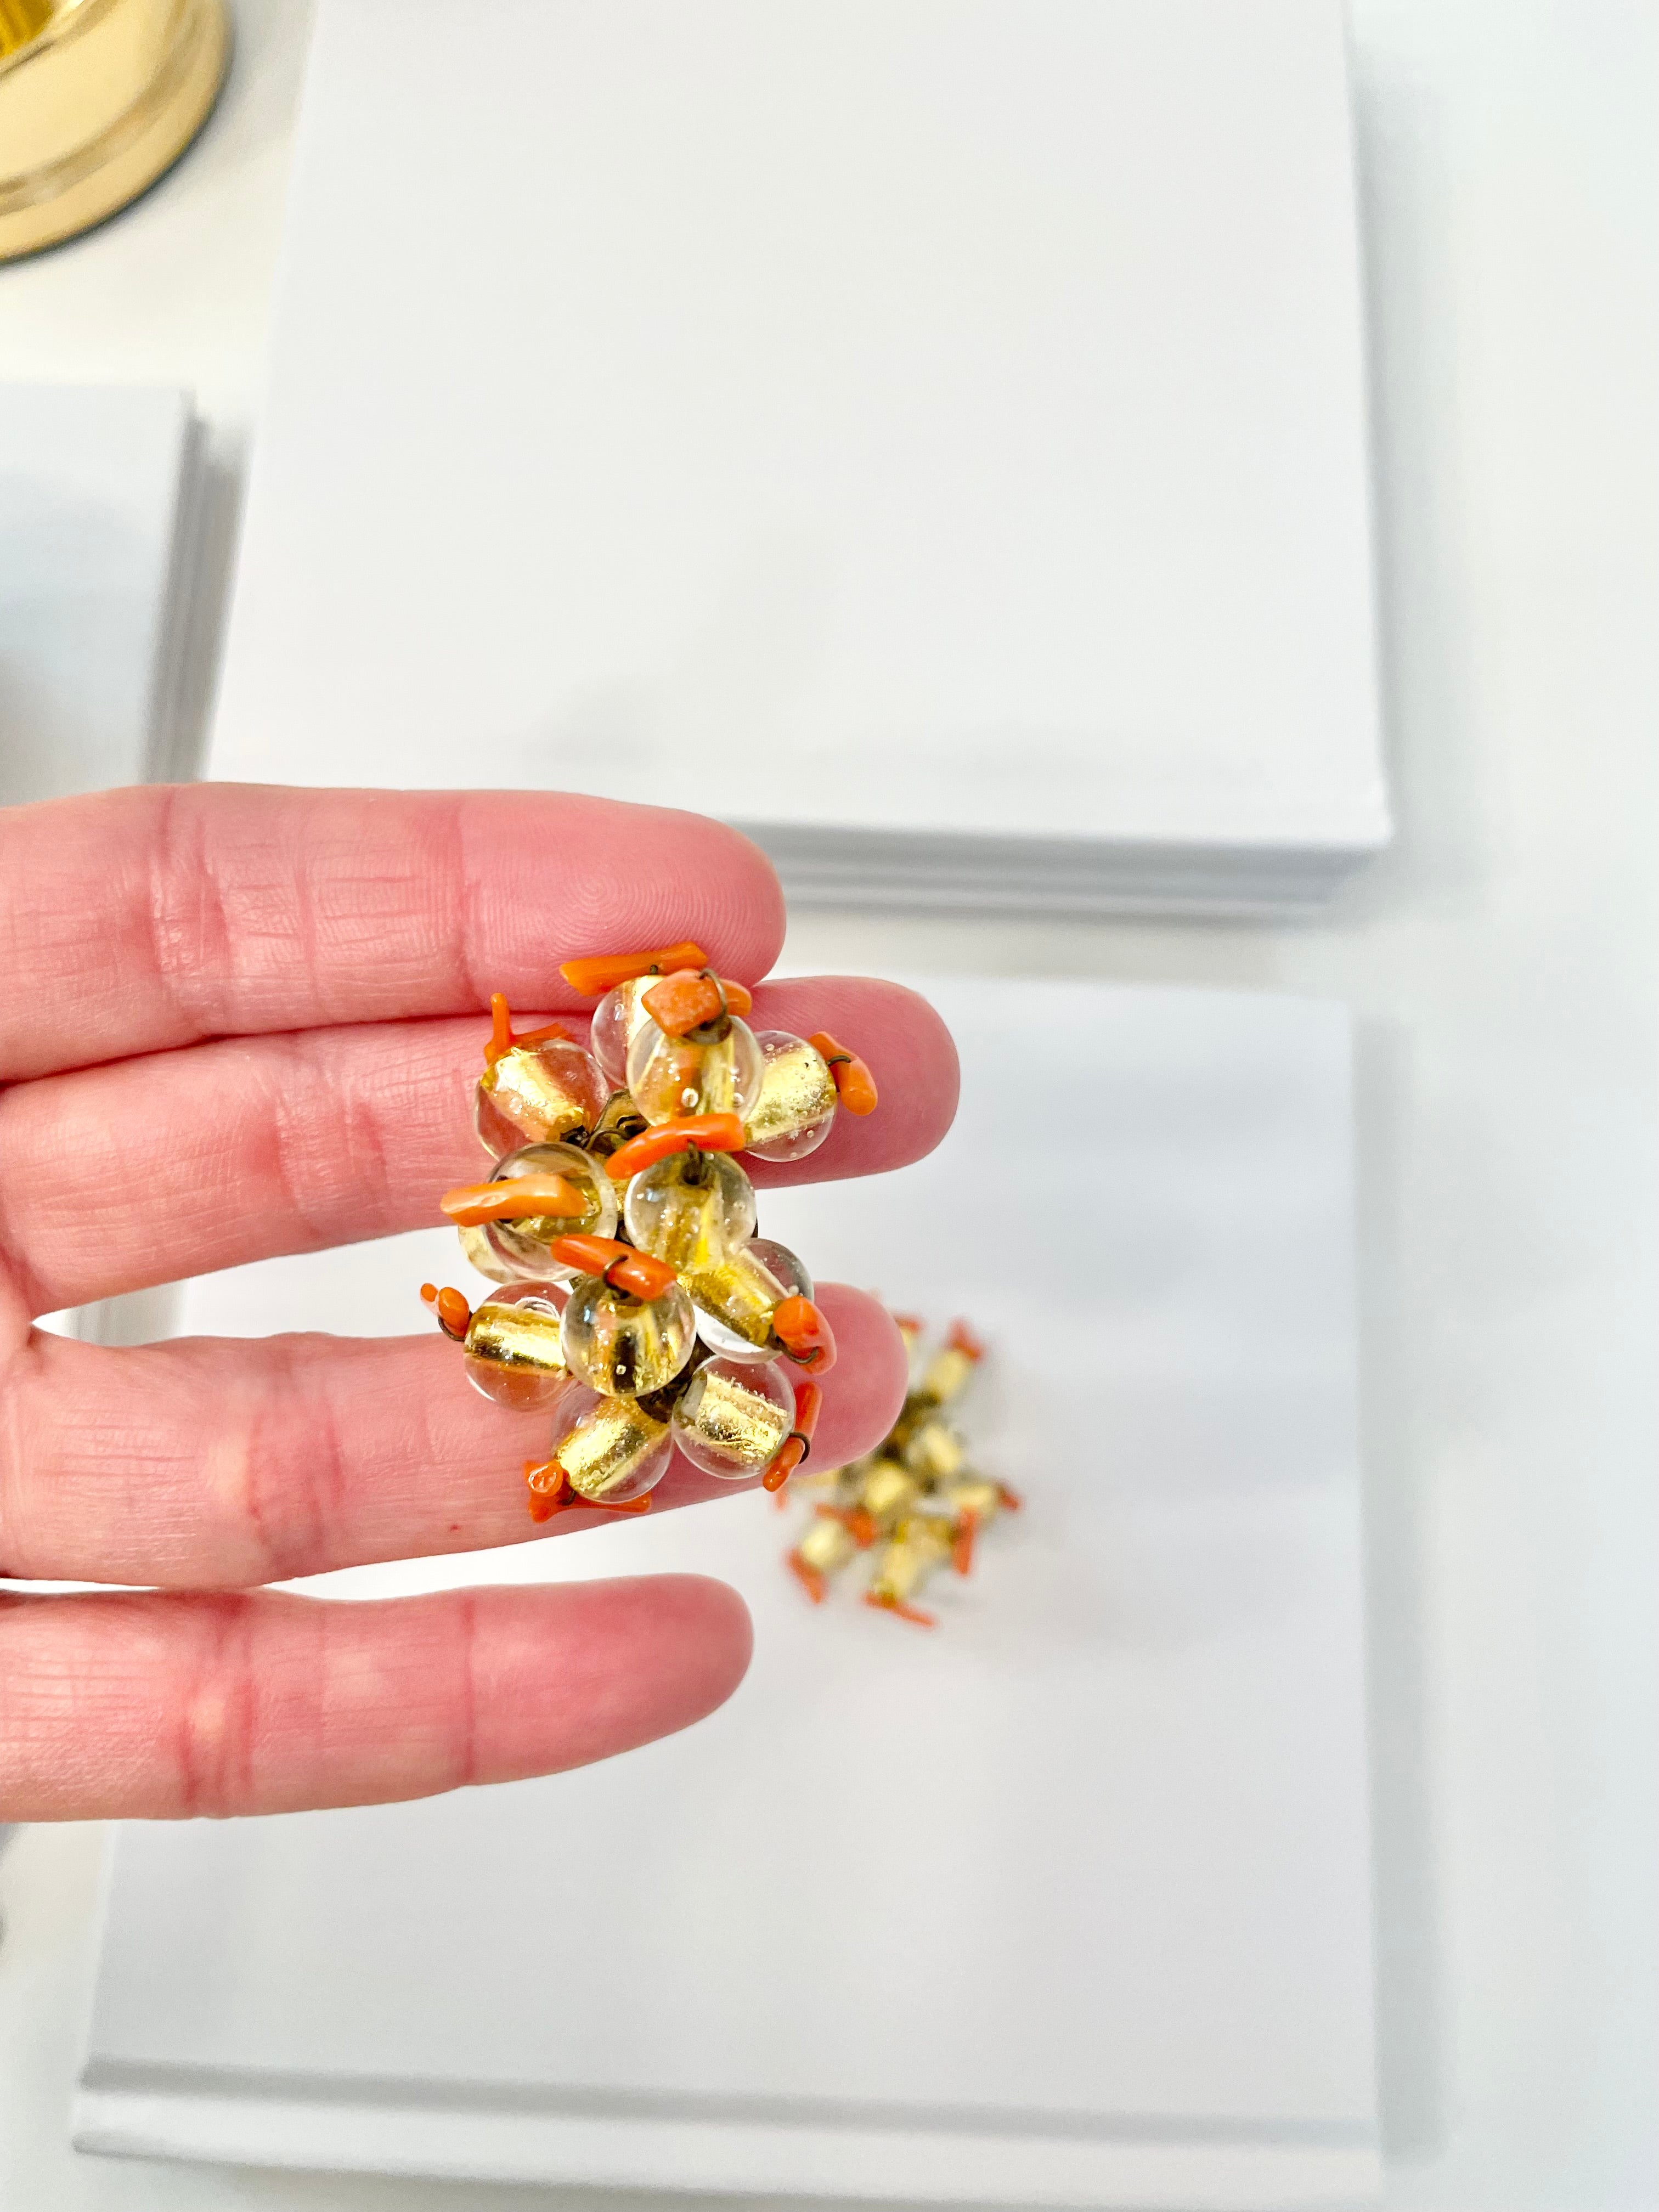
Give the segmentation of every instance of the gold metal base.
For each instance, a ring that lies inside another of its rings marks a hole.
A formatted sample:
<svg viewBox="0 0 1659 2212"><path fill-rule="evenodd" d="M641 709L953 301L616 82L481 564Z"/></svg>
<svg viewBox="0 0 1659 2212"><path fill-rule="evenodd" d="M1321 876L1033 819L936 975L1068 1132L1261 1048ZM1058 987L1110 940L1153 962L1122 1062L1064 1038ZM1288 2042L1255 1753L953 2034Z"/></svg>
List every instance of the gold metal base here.
<svg viewBox="0 0 1659 2212"><path fill-rule="evenodd" d="M57 244L104 220L141 194L182 154L210 114L225 76L230 34L223 0L0 0L0 262Z"/></svg>

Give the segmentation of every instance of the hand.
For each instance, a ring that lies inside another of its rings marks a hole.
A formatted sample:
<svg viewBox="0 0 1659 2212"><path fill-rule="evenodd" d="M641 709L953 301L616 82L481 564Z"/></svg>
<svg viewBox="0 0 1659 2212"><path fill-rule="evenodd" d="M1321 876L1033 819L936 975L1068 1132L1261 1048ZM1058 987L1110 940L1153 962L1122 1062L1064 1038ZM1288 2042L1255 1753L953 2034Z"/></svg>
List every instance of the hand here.
<svg viewBox="0 0 1659 2212"><path fill-rule="evenodd" d="M210 785L118 792L0 812L0 1576L143 1586L73 1595L0 1589L0 1816L22 1820L257 1813L382 1801L559 1770L682 1728L726 1698L746 1667L750 1626L735 1592L694 1576L477 1589L352 1606L254 1587L353 1564L529 1540L523 1419L483 1400L434 1330L398 1340L191 1340L106 1350L30 1328L37 1315L276 1254L303 1252L434 1223L438 1192L480 1171L469 1105L492 989L529 1024L580 1007L557 975L562 958L690 938L730 976L754 984L779 951L784 908L770 866L740 835L694 816L558 795L305 792ZM869 980L824 979L763 986L756 1020L846 1039L878 1072L883 1103L795 1168L756 1169L769 1183L894 1168L932 1148L954 1110L956 1056L939 1019L914 994ZM872 1299L832 1285L820 1294L840 1343L814 1449L828 1465L870 1448L893 1419L903 1384L901 1340ZM731 1492L678 1461L655 1496L661 1507ZM550 1524L558 1535L608 1517L582 1510Z"/></svg>

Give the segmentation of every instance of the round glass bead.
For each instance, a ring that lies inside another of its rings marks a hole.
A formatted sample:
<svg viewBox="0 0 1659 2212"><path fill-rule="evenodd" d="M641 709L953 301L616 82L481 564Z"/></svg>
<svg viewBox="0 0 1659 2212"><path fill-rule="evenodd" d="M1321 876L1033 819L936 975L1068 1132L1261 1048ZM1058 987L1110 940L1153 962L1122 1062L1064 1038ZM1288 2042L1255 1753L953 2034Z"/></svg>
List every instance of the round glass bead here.
<svg viewBox="0 0 1659 2212"><path fill-rule="evenodd" d="M468 1263L477 1272L494 1283L504 1285L522 1279L517 1272L495 1253L489 1240L487 1224L459 1226L458 1235L462 1252Z"/></svg>
<svg viewBox="0 0 1659 2212"><path fill-rule="evenodd" d="M556 1173L568 1179L590 1201L584 1214L569 1216L537 1215L483 1224L484 1241L493 1257L517 1279L567 1280L574 1271L552 1258L550 1247L558 1238L573 1233L611 1237L618 1218L617 1188L601 1164L572 1145L538 1145L525 1146L498 1163L492 1181L501 1181L531 1174Z"/></svg>
<svg viewBox="0 0 1659 2212"><path fill-rule="evenodd" d="M846 1565L856 1554L856 1540L842 1522L826 1516L815 1517L808 1523L797 1548L797 1557L823 1577L834 1574Z"/></svg>
<svg viewBox="0 0 1659 2212"><path fill-rule="evenodd" d="M580 1274L573 1281L563 1318L562 1347L565 1364L578 1379L602 1394L638 1395L661 1389L678 1374L691 1354L696 1341L696 1322L690 1297L678 1283L656 1299L643 1301L607 1285L600 1277Z"/></svg>
<svg viewBox="0 0 1659 2212"><path fill-rule="evenodd" d="M758 1096L746 1118L747 1150L768 1162L786 1162L801 1158L816 1151L827 1136L835 1119L837 1095L827 1062L811 1042L777 1030L757 1033L763 1060L763 1080Z"/></svg>
<svg viewBox="0 0 1659 2212"><path fill-rule="evenodd" d="M683 1116L727 1113L745 1116L760 1094L765 1061L754 1033L739 1018L727 1017L723 1036L702 1039L696 1031L681 1038L671 1038L647 1016L629 1045L626 1085L641 1114L653 1124Z"/></svg>
<svg viewBox="0 0 1659 2212"><path fill-rule="evenodd" d="M748 1249L770 1275L783 1285L786 1295L797 1295L811 1302L815 1297L814 1282L803 1262L793 1251L775 1240L757 1237L751 1240Z"/></svg>
<svg viewBox="0 0 1659 2212"><path fill-rule="evenodd" d="M648 975L616 986L600 999L592 1015L590 1036L590 1048L609 1088L613 1091L625 1087L629 1048L636 1031L652 1018L641 1006L642 994L661 978Z"/></svg>
<svg viewBox="0 0 1659 2212"><path fill-rule="evenodd" d="M930 1486L957 1474L966 1460L966 1447L957 1432L939 1414L914 1429L904 1444L902 1454L905 1465Z"/></svg>
<svg viewBox="0 0 1659 2212"><path fill-rule="evenodd" d="M548 1457L556 1462L571 1489L578 1495L600 1503L623 1503L644 1494L659 1484L672 1460L672 1437L668 1422L655 1418L632 1398L603 1395L578 1382L570 1382L556 1407Z"/></svg>
<svg viewBox="0 0 1659 2212"><path fill-rule="evenodd" d="M672 1422L674 1441L685 1457L702 1472L726 1480L750 1479L767 1468L791 1432L795 1419L794 1395L776 1366L718 1358L707 1362L695 1372L675 1406Z"/></svg>
<svg viewBox="0 0 1659 2212"><path fill-rule="evenodd" d="M508 1286L474 1310L465 1339L464 1366L469 1382L490 1401L520 1411L537 1411L553 1406L569 1382L562 1352L562 1315L567 1294L560 1285L546 1282L523 1282Z"/></svg>
<svg viewBox="0 0 1659 2212"><path fill-rule="evenodd" d="M697 1334L707 1348L720 1356L746 1363L763 1363L782 1357L781 1348L771 1336L771 1316L783 1298L794 1292L810 1299L812 1296L811 1279L796 1255L772 1240L756 1237L724 1261L690 1277L688 1285L696 1304Z"/></svg>
<svg viewBox="0 0 1659 2212"><path fill-rule="evenodd" d="M479 1138L494 1158L528 1143L554 1143L579 1133L593 1130L611 1089L592 1055L573 1042L554 1038L533 1046L512 1047L488 1066L477 1085L474 1119Z"/></svg>
<svg viewBox="0 0 1659 2212"><path fill-rule="evenodd" d="M635 1245L683 1273L702 1271L723 1260L752 1237L756 1223L755 1194L748 1176L731 1156L691 1149L675 1153L635 1175L629 1182L623 1210L629 1235Z"/></svg>

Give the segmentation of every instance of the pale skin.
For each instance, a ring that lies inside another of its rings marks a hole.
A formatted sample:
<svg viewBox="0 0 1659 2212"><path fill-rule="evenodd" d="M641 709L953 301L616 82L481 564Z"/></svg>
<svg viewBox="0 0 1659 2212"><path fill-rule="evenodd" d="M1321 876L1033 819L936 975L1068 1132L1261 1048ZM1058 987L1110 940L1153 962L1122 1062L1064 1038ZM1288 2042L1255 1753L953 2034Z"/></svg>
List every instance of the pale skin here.
<svg viewBox="0 0 1659 2212"><path fill-rule="evenodd" d="M750 1624L740 1598L720 1583L689 1575L471 1589L370 1603L324 1602L260 1586L355 1564L550 1538L526 1513L525 1419L485 1402L436 1331L358 1341L316 1334L100 1349L33 1328L38 1316L217 1268L433 1224L440 1191L480 1171L469 1108L492 990L505 993L523 1026L586 1011L557 975L562 959L693 939L722 973L755 987L758 1025L835 1032L876 1072L882 1103L866 1121L842 1115L823 1150L793 1167L755 1168L760 1184L874 1173L921 1156L949 1127L957 1079L950 1037L923 1001L890 984L836 977L763 983L782 940L783 900L765 857L733 831L685 814L553 794L349 793L210 786L118 792L0 812L0 1820L247 1814L380 1802L559 1771L684 1728L728 1697L749 1662ZM896 1413L904 1372L898 1333L869 1295L831 1284L818 1291L840 1345L813 1450L829 1466L872 1446ZM678 1462L655 1495L653 1512L731 1492ZM31 1580L137 1585L104 1592L35 1593ZM608 1518L584 1510L550 1523L556 1541Z"/></svg>

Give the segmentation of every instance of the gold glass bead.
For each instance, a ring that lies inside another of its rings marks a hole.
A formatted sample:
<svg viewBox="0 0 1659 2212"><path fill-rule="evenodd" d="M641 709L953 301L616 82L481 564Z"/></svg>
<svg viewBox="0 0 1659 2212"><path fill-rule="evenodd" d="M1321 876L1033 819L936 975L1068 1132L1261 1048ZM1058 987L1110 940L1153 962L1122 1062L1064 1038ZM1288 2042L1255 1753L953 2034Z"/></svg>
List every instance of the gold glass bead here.
<svg viewBox="0 0 1659 2212"><path fill-rule="evenodd" d="M854 1558L858 1547L854 1539L843 1522L830 1515L815 1515L805 1531L796 1550L807 1565L826 1577L838 1571Z"/></svg>
<svg viewBox="0 0 1659 2212"><path fill-rule="evenodd" d="M725 1479L744 1480L764 1470L794 1427L794 1394L775 1365L714 1359L696 1369L675 1407L672 1423L676 1443L687 1458L702 1472Z"/></svg>
<svg viewBox="0 0 1659 2212"><path fill-rule="evenodd" d="M474 1310L465 1340L465 1371L475 1388L491 1401L518 1410L532 1411L553 1405L569 1380L561 1349L562 1291L551 1284L526 1283L507 1290Z"/></svg>
<svg viewBox="0 0 1659 2212"><path fill-rule="evenodd" d="M772 1337L772 1316L789 1291L756 1255L752 1242L712 1267L686 1273L683 1279L696 1307L697 1331L709 1348L724 1357L750 1361L780 1358L781 1350Z"/></svg>
<svg viewBox="0 0 1659 2212"><path fill-rule="evenodd" d="M878 1556L869 1586L869 1596L879 1604L899 1605L909 1602L931 1575L951 1558L952 1540L949 1525L937 1516L911 1515L900 1522Z"/></svg>
<svg viewBox="0 0 1659 2212"><path fill-rule="evenodd" d="M939 1503L954 1515L971 1514L979 1527L988 1526L1006 1506L1005 1494L1001 1484L967 1471L943 1483L935 1494Z"/></svg>
<svg viewBox="0 0 1659 2212"><path fill-rule="evenodd" d="M938 1405L946 1404L959 1395L975 1371L975 1363L963 1349L948 1344L936 1353L926 1370L919 1392Z"/></svg>
<svg viewBox="0 0 1659 2212"><path fill-rule="evenodd" d="M475 1103L475 1125L482 1142L494 1158L531 1143L551 1143L595 1128L611 1089L592 1057L574 1042L550 1038L536 1045L516 1046L500 1054L478 1079Z"/></svg>
<svg viewBox="0 0 1659 2212"><path fill-rule="evenodd" d="M899 1461L884 1456L875 1459L859 1486L858 1503L878 1528L884 1532L892 1528L900 1517L909 1510L921 1493L921 1486L914 1475Z"/></svg>
<svg viewBox="0 0 1659 2212"><path fill-rule="evenodd" d="M756 1221L755 1195L747 1175L729 1154L704 1152L694 1147L672 1154L633 1176L628 1186L624 1211L629 1237L640 1248L684 1273L702 1272L726 1260L752 1237Z"/></svg>
<svg viewBox="0 0 1659 2212"><path fill-rule="evenodd" d="M757 1035L764 1062L760 1091L744 1121L749 1151L769 1161L789 1161L803 1158L816 1150L828 1134L835 1116L837 1096L827 1062L811 1042L781 1030L765 1030Z"/></svg>
<svg viewBox="0 0 1659 2212"><path fill-rule="evenodd" d="M959 1436L943 1418L935 1413L914 1430L903 1448L904 1464L927 1484L933 1484L956 1474L965 1460L965 1448Z"/></svg>
<svg viewBox="0 0 1659 2212"><path fill-rule="evenodd" d="M577 1378L601 1394L636 1395L660 1389L677 1376L690 1358L696 1338L691 1301L678 1283L656 1299L641 1300L608 1286L599 1276L579 1275L573 1281L563 1319L562 1346L565 1364Z"/></svg>
<svg viewBox="0 0 1659 2212"><path fill-rule="evenodd" d="M600 1164L574 1145L538 1144L523 1146L498 1163L493 1180L509 1180L521 1175L552 1173L562 1176L589 1200L587 1210L580 1216L532 1215L483 1224L484 1242L501 1265L511 1270L514 1278L557 1281L568 1279L574 1271L552 1258L550 1246L566 1235L583 1234L610 1237L614 1234L618 1215L618 1198L616 1186Z"/></svg>
<svg viewBox="0 0 1659 2212"><path fill-rule="evenodd" d="M747 1024L736 1017L727 1017L713 1036L696 1030L680 1039L669 1036L647 1016L629 1047L626 1085L641 1113L653 1125L671 1119L725 1113L745 1115L760 1093L764 1065L759 1044Z"/></svg>
<svg viewBox="0 0 1659 2212"><path fill-rule="evenodd" d="M549 1463L556 1463L572 1490L583 1498L617 1504L642 1495L660 1481L672 1458L669 1424L632 1397L603 1395L574 1382L567 1389L556 1413Z"/></svg>

